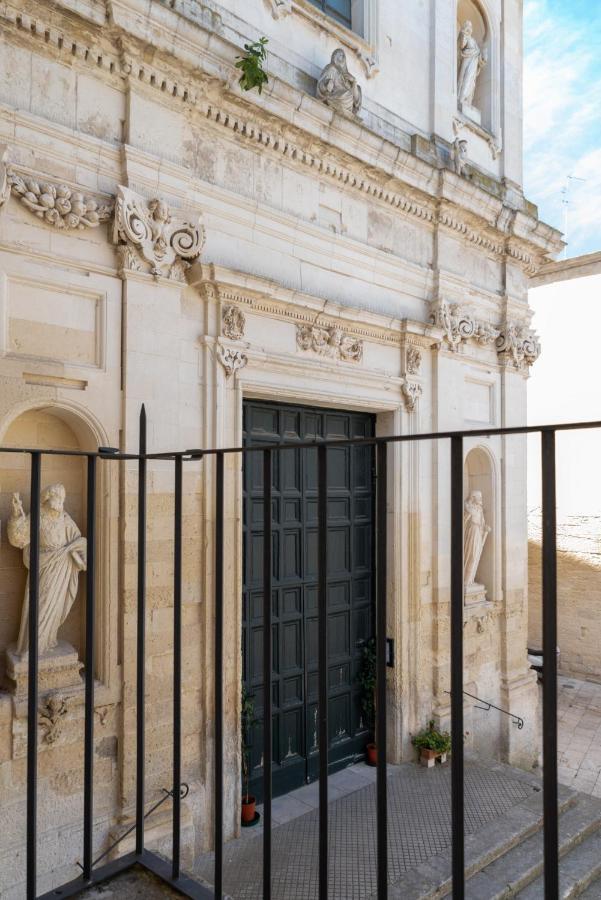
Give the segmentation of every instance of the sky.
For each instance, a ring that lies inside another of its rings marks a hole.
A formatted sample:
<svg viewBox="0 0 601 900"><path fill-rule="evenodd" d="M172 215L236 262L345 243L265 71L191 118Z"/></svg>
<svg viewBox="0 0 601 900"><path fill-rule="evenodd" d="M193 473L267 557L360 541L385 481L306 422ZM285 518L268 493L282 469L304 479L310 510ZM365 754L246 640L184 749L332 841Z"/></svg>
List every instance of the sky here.
<svg viewBox="0 0 601 900"><path fill-rule="evenodd" d="M524 181L526 197L538 205L542 220L565 232L565 206L562 201L568 199L568 257L601 249L601 0L525 0L524 5Z"/></svg>

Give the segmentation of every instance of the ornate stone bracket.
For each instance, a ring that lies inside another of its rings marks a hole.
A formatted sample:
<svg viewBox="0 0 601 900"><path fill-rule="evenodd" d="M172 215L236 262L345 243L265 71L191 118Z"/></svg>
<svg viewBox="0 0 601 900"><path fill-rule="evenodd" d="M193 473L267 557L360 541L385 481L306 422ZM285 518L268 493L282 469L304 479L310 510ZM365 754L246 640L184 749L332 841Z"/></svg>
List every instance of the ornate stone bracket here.
<svg viewBox="0 0 601 900"><path fill-rule="evenodd" d="M244 336L245 326L245 317L243 312L238 306L232 305L228 305L223 308L222 315L222 326L223 336L231 340L239 340Z"/></svg>
<svg viewBox="0 0 601 900"><path fill-rule="evenodd" d="M405 381L401 387L405 408L408 413L414 412L419 398L423 393L421 385L415 382Z"/></svg>
<svg viewBox="0 0 601 900"><path fill-rule="evenodd" d="M297 325L297 345L300 350L306 351L310 350L320 355L339 360L361 362L363 355L363 342L344 332L336 326Z"/></svg>
<svg viewBox="0 0 601 900"><path fill-rule="evenodd" d="M47 695L40 707L39 714L39 720L40 724L44 730L43 741L48 744L52 744L56 742L60 736L62 731L62 720L67 715L68 711L67 703L65 697L60 693L56 693Z"/></svg>
<svg viewBox="0 0 601 900"><path fill-rule="evenodd" d="M235 372L245 367L248 361L247 355L238 350L218 343L216 346L217 357L224 368L227 378L231 377Z"/></svg>
<svg viewBox="0 0 601 900"><path fill-rule="evenodd" d="M535 332L526 326L513 323L505 323L496 341L496 346L500 359L505 363L521 371L526 371L539 357L541 350L540 342Z"/></svg>
<svg viewBox="0 0 601 900"><path fill-rule="evenodd" d="M501 332L489 323L474 318L469 311L464 309L458 304L449 304L444 298L431 303L431 321L443 330L445 342L453 352L457 352L460 345L469 339L473 339L481 346L486 346L495 343L499 337Z"/></svg>
<svg viewBox="0 0 601 900"><path fill-rule="evenodd" d="M147 200L130 189L119 185L118 190L112 241L120 247L122 269L147 272L156 278L160 276L183 282L185 269L199 256L204 244L205 234L200 219L193 224L173 216L168 205L160 199Z"/></svg>
<svg viewBox="0 0 601 900"><path fill-rule="evenodd" d="M21 203L37 217L46 223L58 229L73 230L80 230L97 227L111 217L113 210L113 202L103 203L60 182L48 181L39 181L32 177L19 174L8 166L8 148L4 145L0 145L0 208L6 204L11 194L20 199Z"/></svg>

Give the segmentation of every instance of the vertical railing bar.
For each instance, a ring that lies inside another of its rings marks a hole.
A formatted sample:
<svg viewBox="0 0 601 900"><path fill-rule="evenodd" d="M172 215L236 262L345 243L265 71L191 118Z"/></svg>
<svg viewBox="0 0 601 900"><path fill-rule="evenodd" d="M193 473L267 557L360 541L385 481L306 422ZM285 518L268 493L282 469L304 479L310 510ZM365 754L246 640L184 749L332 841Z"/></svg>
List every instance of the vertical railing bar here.
<svg viewBox="0 0 601 900"><path fill-rule="evenodd" d="M387 617L386 603L387 581L387 465L388 443L380 443L377 447L376 517L377 521L377 559L376 576L377 580L376 601L376 710L377 782L377 900L386 900L388 893L387 837L387 760L386 705L386 639Z"/></svg>
<svg viewBox="0 0 601 900"><path fill-rule="evenodd" d="M263 455L263 516L264 520L263 537L263 664L264 710L263 722L264 736L263 759L263 796L264 818L263 841L263 900L271 900L272 806L272 692L271 688L272 670L272 459L272 451L266 448Z"/></svg>
<svg viewBox="0 0 601 900"><path fill-rule="evenodd" d="M182 504L183 482L183 457L178 454L175 458L174 487L174 537L173 616L174 640L173 667L173 793L172 852L172 878L178 880L180 873L181 807L181 691L182 669Z"/></svg>
<svg viewBox="0 0 601 900"><path fill-rule="evenodd" d="M216 497L215 520L215 642L214 654L215 662L215 696L214 700L215 710L215 820L214 824L215 862L214 885L216 900L221 900L223 893L223 621L224 541L224 453L218 452L216 459Z"/></svg>
<svg viewBox="0 0 601 900"><path fill-rule="evenodd" d="M327 501L328 478L327 471L328 466L327 449L326 445L318 445L318 693L319 743L319 900L327 900L328 892L328 750L329 743L328 724L328 653L327 632L328 628L327 539L328 512Z"/></svg>
<svg viewBox="0 0 601 900"><path fill-rule="evenodd" d="M463 609L464 603L463 490L463 437L454 435L451 439L451 630L451 733L452 747L451 764L452 786L452 893L454 900L463 900L465 891L464 808L463 687Z"/></svg>
<svg viewBox="0 0 601 900"><path fill-rule="evenodd" d="M146 452L146 408L142 404L139 421L139 449L140 457L138 465L138 588L137 599L137 646L136 723L136 854L142 854L144 849L145 752L145 605L146 583L146 485L147 463L145 456Z"/></svg>
<svg viewBox="0 0 601 900"><path fill-rule="evenodd" d="M41 452L32 452L31 457L30 543L29 548L29 599L28 622L28 699L27 748L27 900L35 900L37 877L37 742L38 720L38 629L39 607L39 542L40 520Z"/></svg>
<svg viewBox="0 0 601 900"><path fill-rule="evenodd" d="M542 430L541 436L542 490L542 606L543 640L543 777L544 841L544 870L545 898L553 900L559 896L559 864L557 758L557 570L556 543L556 475L555 432L551 430Z"/></svg>
<svg viewBox="0 0 601 900"><path fill-rule="evenodd" d="M96 508L96 490L97 460L95 455L89 455L87 463L87 557L86 580L85 635L85 709L84 732L84 823L83 846L83 877L85 881L91 879L93 847L94 737L95 624L95 580L96 576L95 543Z"/></svg>

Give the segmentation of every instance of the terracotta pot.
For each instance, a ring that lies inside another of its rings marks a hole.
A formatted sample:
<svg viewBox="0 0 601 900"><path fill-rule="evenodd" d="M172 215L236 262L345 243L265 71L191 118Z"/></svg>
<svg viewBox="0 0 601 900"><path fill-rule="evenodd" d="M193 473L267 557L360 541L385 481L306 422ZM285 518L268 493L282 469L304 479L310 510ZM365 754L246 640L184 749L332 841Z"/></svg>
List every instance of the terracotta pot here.
<svg viewBox="0 0 601 900"><path fill-rule="evenodd" d="M241 817L243 822L248 823L254 821L256 814L256 798L251 795L243 795Z"/></svg>
<svg viewBox="0 0 601 900"><path fill-rule="evenodd" d="M375 767L377 764L377 748L375 743L369 743L366 747L366 761L368 765Z"/></svg>
<svg viewBox="0 0 601 900"><path fill-rule="evenodd" d="M439 754L438 752L432 749L426 748L421 748L421 754L422 758L429 760L436 759Z"/></svg>

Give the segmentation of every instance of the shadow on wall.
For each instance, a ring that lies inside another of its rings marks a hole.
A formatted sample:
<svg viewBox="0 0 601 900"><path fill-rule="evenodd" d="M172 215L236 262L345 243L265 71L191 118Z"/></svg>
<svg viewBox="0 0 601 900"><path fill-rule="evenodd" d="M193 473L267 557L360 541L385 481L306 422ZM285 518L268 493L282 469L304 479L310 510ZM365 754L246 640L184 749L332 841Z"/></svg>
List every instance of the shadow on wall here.
<svg viewBox="0 0 601 900"><path fill-rule="evenodd" d="M601 624L601 516L570 516L558 524L558 624L561 674L581 677L601 682L601 656L599 652L599 631ZM539 509L529 515L529 556L528 575L529 597L529 626L528 641L530 648L542 645L542 576L541 515Z"/></svg>

